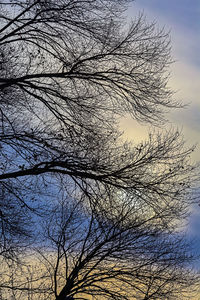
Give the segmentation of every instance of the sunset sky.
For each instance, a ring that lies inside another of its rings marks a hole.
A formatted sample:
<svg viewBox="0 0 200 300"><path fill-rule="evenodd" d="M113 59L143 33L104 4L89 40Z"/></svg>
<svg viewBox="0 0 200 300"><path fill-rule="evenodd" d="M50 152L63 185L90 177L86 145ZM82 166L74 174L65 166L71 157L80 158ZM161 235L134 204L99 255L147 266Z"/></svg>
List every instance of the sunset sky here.
<svg viewBox="0 0 200 300"><path fill-rule="evenodd" d="M184 103L189 104L187 108L170 112L168 118L172 125L177 127L182 130L187 145L198 144L193 157L194 161L200 161L200 54L200 0L169 0L165 1L159 0L136 0L129 9L128 13L130 17L133 17L142 11L147 17L147 19L156 21L160 27L165 26L166 30L170 31L172 47L172 56L175 62L171 67L171 76L169 84L172 89L176 91L175 98L180 100ZM197 205L193 207L193 212L187 229L188 235L196 238L196 249L200 251L200 207ZM127 133L127 137L139 139L146 136L148 128L144 126L142 127L137 125L129 119L123 122L123 128Z"/></svg>

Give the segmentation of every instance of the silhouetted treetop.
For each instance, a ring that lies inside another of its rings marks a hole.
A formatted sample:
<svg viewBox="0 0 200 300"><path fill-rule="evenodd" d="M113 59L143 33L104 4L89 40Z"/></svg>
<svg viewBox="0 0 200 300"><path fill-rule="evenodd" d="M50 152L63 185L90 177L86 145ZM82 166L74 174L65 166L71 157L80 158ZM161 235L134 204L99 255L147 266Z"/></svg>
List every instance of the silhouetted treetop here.
<svg viewBox="0 0 200 300"><path fill-rule="evenodd" d="M129 25L124 25L122 12L127 1L89 1L68 1L15 1L11 8L12 0L8 10L6 6L2 4L3 13L0 43L1 47L2 67L5 71L0 79L2 97L13 106L11 94L17 95L20 100L14 101L17 106L25 106L28 111L35 110L35 106L43 107L52 117L68 124L74 121L77 115L85 116L89 113L95 119L104 119L103 115L105 111L120 114L129 113L139 120L152 122L161 120L165 108L178 106L171 99L171 92L166 86L167 80L165 72L171 60L168 34L157 28L156 24L146 22L145 18L141 15Z"/></svg>

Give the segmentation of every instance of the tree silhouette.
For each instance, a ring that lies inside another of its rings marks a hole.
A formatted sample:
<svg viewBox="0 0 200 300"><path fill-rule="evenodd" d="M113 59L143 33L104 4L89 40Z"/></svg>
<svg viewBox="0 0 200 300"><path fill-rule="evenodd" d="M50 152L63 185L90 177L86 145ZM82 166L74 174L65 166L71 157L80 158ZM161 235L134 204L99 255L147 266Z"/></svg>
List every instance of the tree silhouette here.
<svg viewBox="0 0 200 300"><path fill-rule="evenodd" d="M29 298L39 294L41 299L74 297L84 294L111 299L153 299L159 298L170 299L188 283L192 283L192 273L185 271L185 265L190 259L182 234L175 232L188 213L188 207L195 199L194 188L198 170L190 162L190 155L194 149L185 149L180 133L176 130L152 132L147 140L137 144L124 142L118 127L118 117L128 114L139 121L157 124L164 121L165 112L170 108L177 108L181 106L172 99L172 93L167 86L167 67L171 63L169 35L152 23L148 23L143 15L139 15L132 23L126 25L123 13L129 1L121 0L47 0L12 0L1 3L0 55L1 59L0 94L0 150L2 163L0 176L2 193L0 208L2 259L13 257L13 251L24 244L24 238L30 243L45 240L46 255L35 246L48 267L49 276L27 270L28 280L20 284L12 275L10 281L0 284L6 290L29 293ZM48 252L50 240L56 253L56 264L50 264ZM30 278L39 285L33 288L29 287ZM74 231L73 237L65 236ZM41 220L42 225L33 227ZM15 294L16 299L20 299L21 295ZM60 271L66 274L57 276ZM29 227L27 220L32 220ZM46 234L43 227L48 228ZM27 250L22 252L26 256Z"/></svg>
<svg viewBox="0 0 200 300"><path fill-rule="evenodd" d="M118 199L114 198L112 202L105 210L96 206L86 206L83 194L81 199L77 202L77 198L69 203L69 198L55 201L51 214L46 219L44 236L46 241L35 249L33 255L35 261L28 263L33 266L26 270L26 278L18 273L12 277L13 284L11 286L11 278L3 284L4 292L10 290L17 290L16 299L20 299L19 294L23 298L27 298L27 294L31 293L33 299L37 299L39 294L40 299L65 299L69 297L77 299L100 299L181 299L189 286L194 284L194 276L190 272L189 265L192 258L186 253L190 246L186 243L182 233L169 232L161 223L158 215L150 215L138 201L128 197L119 205Z"/></svg>

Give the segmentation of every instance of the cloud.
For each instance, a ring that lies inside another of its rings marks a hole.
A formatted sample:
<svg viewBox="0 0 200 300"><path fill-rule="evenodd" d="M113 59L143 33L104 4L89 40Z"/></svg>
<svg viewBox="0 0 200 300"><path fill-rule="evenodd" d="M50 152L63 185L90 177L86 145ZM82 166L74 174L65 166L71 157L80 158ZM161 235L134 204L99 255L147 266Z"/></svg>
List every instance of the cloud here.
<svg viewBox="0 0 200 300"><path fill-rule="evenodd" d="M184 109L174 110L169 115L171 123L181 129L185 139L187 141L186 145L192 145L198 143L196 150L192 158L196 161L200 161L200 55L200 37L199 33L200 23L199 19L200 5L199 0L181 0L177 1L171 0L167 1L153 0L137 0L128 13L134 15L140 10L144 10L149 20L156 20L160 26L164 26L171 31L172 51L173 58L176 62L171 67L171 77L169 81L169 86L176 91L175 98L180 100L184 103L188 103L188 107ZM200 248L200 237L199 233L200 223L200 210L197 205L192 207L192 211L187 228L187 236L196 239L193 246L195 250ZM140 131L141 137L145 132L145 127Z"/></svg>
<svg viewBox="0 0 200 300"><path fill-rule="evenodd" d="M172 51L172 55L175 62L170 69L171 73L171 77L169 81L169 85L175 92L176 90L175 98L188 105L188 107L184 109L172 110L168 116L171 122L169 125L178 126L182 131L189 145L200 143L200 78L200 39L196 25L199 21L197 17L198 15L196 11L200 6L198 1L181 0L177 1L171 0L167 1L153 0L142 0L140 1L135 1L129 11L129 16L134 17L139 11L143 10L149 20L156 20L159 26L165 26L167 30L171 30ZM197 150L194 154L194 160L200 160L200 150L198 147ZM146 133L146 128L142 127L139 131L142 138ZM131 124L131 122L127 120L127 124ZM131 133L129 129L129 136Z"/></svg>
<svg viewBox="0 0 200 300"><path fill-rule="evenodd" d="M191 64L184 62L176 62L172 68L172 76L170 80L169 84L173 89L177 91L175 96L178 100L180 99L184 103L189 105L185 108L172 111L170 115L170 119L172 123L182 129L183 134L186 141L188 145L197 144L197 148L193 156L193 160L199 161L200 159L200 123L200 86L199 82L200 74L200 69Z"/></svg>

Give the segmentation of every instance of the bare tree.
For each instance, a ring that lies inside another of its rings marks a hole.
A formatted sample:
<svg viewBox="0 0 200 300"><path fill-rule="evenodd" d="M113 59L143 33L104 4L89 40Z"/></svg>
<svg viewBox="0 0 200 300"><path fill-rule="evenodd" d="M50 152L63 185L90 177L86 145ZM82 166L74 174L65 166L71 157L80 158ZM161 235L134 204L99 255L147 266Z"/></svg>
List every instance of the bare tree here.
<svg viewBox="0 0 200 300"><path fill-rule="evenodd" d="M158 225L160 221L158 215L150 215L137 200L127 197L120 206L117 200L112 202L112 209L103 212L95 207L86 208L84 199L69 202L68 198L56 204L46 223L46 242L49 247L38 247L34 256L34 262L29 262L32 266L26 274L26 278L19 276L12 278L13 282L12 287L8 280L5 290L15 291L18 296L16 299L20 299L19 294L26 299L28 294L32 295L32 299L69 299L93 299L183 299L184 293L191 284L194 286L194 276L190 272L189 265L192 258L185 252L189 246L184 240L182 233L170 233Z"/></svg>
<svg viewBox="0 0 200 300"><path fill-rule="evenodd" d="M171 63L169 37L163 30L158 30L156 24L147 22L141 14L130 24L126 24L123 13L129 1L125 0L47 0L9 0L1 3L0 55L1 59L0 94L0 143L1 164L0 182L2 191L0 216L2 244L11 245L15 234L21 237L29 235L35 238L35 242L44 237L37 227L35 237L31 229L27 230L27 218L37 225L39 218L49 222L56 199L67 198L69 208L65 205L54 209L55 219L51 217L45 248L49 247L48 240L52 241L57 252L56 265L52 263L47 253L40 253L47 264L48 275L39 276L36 270L26 269L27 274L36 274L19 286L11 275L12 283L0 284L6 290L23 292L30 291L29 298L36 292L46 299L54 295L58 300L68 296L85 297L83 293L110 299L141 299L172 298L173 293L192 280L192 273L185 271L185 264L189 259L182 234L174 233L188 212L189 205L195 200L194 187L197 178L196 169L190 162L190 155L194 149L185 149L179 132L173 130L149 134L149 139L137 145L124 142L117 127L117 118L127 113L139 121L154 123L162 122L166 109L181 106L172 100L172 93L167 86L167 67ZM30 282L36 282L36 287L29 287ZM15 294L16 300L23 296ZM66 239L72 230L73 235Z"/></svg>
<svg viewBox="0 0 200 300"><path fill-rule="evenodd" d="M114 143L117 138L113 124L115 114L129 113L140 120L151 121L160 121L164 108L177 106L170 99L171 92L167 88L164 72L170 61L168 41L168 35L161 31L156 30L155 24L147 24L142 16L135 20L126 31L121 24L120 16L127 1L92 1L70 1L8 1L2 5L2 10L8 8L2 17L1 39L2 75L0 79L1 85L1 138L3 163L4 167L0 176L0 180L50 173L61 172L72 176L91 179L109 175L105 167L103 159L99 162L99 158L91 159L89 151L95 152L100 143ZM92 141L96 135L96 144L89 145ZM130 163L124 162L122 168Z"/></svg>

